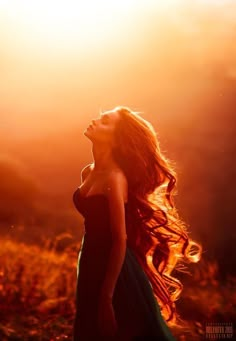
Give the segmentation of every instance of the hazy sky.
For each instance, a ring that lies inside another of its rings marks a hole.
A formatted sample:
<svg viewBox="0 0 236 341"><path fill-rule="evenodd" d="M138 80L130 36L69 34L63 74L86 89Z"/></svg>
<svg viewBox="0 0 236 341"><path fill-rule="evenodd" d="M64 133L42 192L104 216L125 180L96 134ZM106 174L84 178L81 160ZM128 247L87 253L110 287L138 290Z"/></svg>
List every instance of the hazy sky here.
<svg viewBox="0 0 236 341"><path fill-rule="evenodd" d="M72 205L72 192L80 183L80 171L91 159L91 143L81 134L91 119L97 116L100 110L110 109L117 105L125 105L142 112L160 134L161 145L169 157L176 161L179 179L179 189L183 215L190 224L197 236L209 244L214 243L231 252L236 245L232 237L235 225L232 210L235 193L232 184L235 172L232 155L234 150L234 128L236 81L236 1L170 0L102 0L66 1L0 0L0 160L3 171L8 163L18 170L17 162L27 167L26 173L33 176L44 191L53 195L52 201L56 207L58 203L74 212ZM9 171L10 188L15 183Z"/></svg>
<svg viewBox="0 0 236 341"><path fill-rule="evenodd" d="M236 6L234 1L186 1L156 1L152 0L98 1L53 1L8 0L0 2L0 132L15 137L39 136L48 133L68 129L76 124L82 129L91 118L95 117L100 109L109 109L118 104L130 105L133 109L145 110L155 103L173 102L173 107L184 92L187 99L192 93L210 85L209 66L224 67L228 77L236 78L235 24L236 20Z"/></svg>

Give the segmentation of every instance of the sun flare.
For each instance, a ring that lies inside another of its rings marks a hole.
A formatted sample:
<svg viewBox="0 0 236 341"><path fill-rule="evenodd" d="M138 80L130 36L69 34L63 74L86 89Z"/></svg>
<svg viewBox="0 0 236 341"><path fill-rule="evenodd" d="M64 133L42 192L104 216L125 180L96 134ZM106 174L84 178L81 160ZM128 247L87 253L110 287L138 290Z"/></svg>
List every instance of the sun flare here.
<svg viewBox="0 0 236 341"><path fill-rule="evenodd" d="M45 46L49 48L53 46L60 45L60 47L66 47L72 44L82 44L86 47L91 44L94 46L99 45L111 38L118 38L123 35L124 39L126 30L138 14L145 10L152 8L162 8L176 4L178 0L169 0L156 2L155 0L109 0L76 0L58 0L43 0L39 1L25 0L19 0L0 1L0 15L9 22L9 26L15 27L15 33L26 42L34 48Z"/></svg>

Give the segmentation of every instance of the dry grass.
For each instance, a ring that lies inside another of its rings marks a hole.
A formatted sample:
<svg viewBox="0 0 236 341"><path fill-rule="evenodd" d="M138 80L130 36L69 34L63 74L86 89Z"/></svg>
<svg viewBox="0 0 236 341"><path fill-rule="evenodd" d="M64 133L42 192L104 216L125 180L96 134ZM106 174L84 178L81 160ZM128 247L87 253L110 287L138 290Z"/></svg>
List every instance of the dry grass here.
<svg viewBox="0 0 236 341"><path fill-rule="evenodd" d="M62 253L58 253L53 250L43 249L36 246L29 246L22 243L20 244L7 239L1 240L0 259L0 341L19 340L39 340L46 341L71 340L73 321L75 310L75 291L77 258L79 246L68 248ZM188 283L184 284L184 290L177 306L186 324L186 328L173 328L173 333L179 341L195 341L204 339L205 327L205 322L232 322L236 320L235 304L236 300L236 279L229 276L226 283L222 284L217 280L218 272L217 263L202 262L195 269Z"/></svg>

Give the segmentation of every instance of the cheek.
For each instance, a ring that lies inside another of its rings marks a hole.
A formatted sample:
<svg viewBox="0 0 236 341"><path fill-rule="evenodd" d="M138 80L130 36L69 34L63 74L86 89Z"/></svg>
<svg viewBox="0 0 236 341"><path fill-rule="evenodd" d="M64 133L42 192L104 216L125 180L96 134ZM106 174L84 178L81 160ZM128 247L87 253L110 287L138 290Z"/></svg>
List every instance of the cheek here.
<svg viewBox="0 0 236 341"><path fill-rule="evenodd" d="M107 127L103 126L105 127L99 127L95 132L96 136L104 140L108 140L110 141L112 139L113 135L113 129L111 127Z"/></svg>

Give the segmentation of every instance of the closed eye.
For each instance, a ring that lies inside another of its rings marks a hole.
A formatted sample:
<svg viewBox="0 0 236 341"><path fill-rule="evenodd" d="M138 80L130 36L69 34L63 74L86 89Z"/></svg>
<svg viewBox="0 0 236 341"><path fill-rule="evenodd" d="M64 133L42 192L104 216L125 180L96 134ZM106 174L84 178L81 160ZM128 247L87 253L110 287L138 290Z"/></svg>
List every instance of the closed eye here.
<svg viewBox="0 0 236 341"><path fill-rule="evenodd" d="M104 124L108 124L109 122L109 116L105 114L101 116L101 122Z"/></svg>

